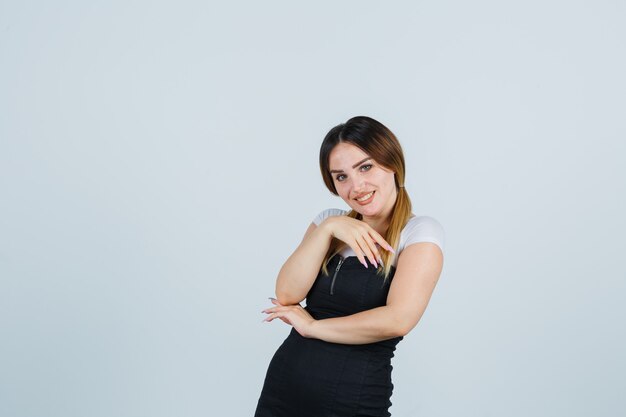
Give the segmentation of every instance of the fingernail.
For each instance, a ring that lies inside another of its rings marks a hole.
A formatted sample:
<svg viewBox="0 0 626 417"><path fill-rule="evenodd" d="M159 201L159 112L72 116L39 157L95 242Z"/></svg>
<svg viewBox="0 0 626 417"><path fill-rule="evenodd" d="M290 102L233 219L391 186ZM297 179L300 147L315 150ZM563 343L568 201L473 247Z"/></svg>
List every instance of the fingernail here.
<svg viewBox="0 0 626 417"><path fill-rule="evenodd" d="M362 261L362 263L367 269L368 267L368 266L366 262L364 261Z"/></svg>
<svg viewBox="0 0 626 417"><path fill-rule="evenodd" d="M389 250L393 253L395 254L397 252L390 246L389 245Z"/></svg>

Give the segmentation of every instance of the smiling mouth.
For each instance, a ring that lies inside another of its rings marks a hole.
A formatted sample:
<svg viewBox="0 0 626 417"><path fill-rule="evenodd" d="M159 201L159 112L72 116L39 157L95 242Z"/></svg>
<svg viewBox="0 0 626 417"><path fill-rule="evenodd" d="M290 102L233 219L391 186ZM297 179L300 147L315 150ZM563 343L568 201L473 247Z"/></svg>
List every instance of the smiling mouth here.
<svg viewBox="0 0 626 417"><path fill-rule="evenodd" d="M355 198L356 201L365 201L371 197L376 192L374 191L371 192L362 196L358 198Z"/></svg>

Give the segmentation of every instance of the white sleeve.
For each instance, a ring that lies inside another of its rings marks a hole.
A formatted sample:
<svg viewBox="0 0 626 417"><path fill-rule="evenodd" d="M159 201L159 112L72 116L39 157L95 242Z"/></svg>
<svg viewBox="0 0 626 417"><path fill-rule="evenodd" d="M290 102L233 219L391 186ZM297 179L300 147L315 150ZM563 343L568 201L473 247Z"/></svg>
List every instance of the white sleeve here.
<svg viewBox="0 0 626 417"><path fill-rule="evenodd" d="M437 244L444 253L445 237L445 232L441 224L435 219L429 216L419 216L417 219L413 219L411 226L406 232L404 248L413 243L426 242L431 242Z"/></svg>
<svg viewBox="0 0 626 417"><path fill-rule="evenodd" d="M342 215L346 213L346 211L344 210L333 208L329 208L331 209L326 209L321 212L313 219L313 223L317 225L318 225L329 216Z"/></svg>

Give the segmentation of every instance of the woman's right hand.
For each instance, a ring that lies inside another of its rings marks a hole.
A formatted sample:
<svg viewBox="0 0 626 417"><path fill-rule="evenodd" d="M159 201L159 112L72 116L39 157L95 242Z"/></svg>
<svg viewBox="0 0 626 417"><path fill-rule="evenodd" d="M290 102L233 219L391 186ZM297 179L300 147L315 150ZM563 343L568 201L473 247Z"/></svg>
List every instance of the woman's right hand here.
<svg viewBox="0 0 626 417"><path fill-rule="evenodd" d="M383 249L388 250L394 253L396 252L383 237L370 226L366 222L346 216L330 216L322 222L324 226L332 236L344 242L352 248L360 262L367 267L365 259L367 257L373 265L377 266L377 261L382 264L382 259L378 245Z"/></svg>

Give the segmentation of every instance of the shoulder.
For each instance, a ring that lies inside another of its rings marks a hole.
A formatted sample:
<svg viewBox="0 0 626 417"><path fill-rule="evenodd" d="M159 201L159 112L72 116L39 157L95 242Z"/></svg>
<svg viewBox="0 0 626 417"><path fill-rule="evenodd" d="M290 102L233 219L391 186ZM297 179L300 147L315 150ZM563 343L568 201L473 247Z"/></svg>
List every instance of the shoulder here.
<svg viewBox="0 0 626 417"><path fill-rule="evenodd" d="M347 213L349 211L336 208L328 208L317 214L317 215L313 220L314 224L318 225L329 216L334 216L343 215Z"/></svg>
<svg viewBox="0 0 626 417"><path fill-rule="evenodd" d="M422 215L411 217L401 232L401 238L400 247L401 249L413 243L424 242L431 242L437 244L444 252L445 238L445 230L439 221L433 217L425 215Z"/></svg>

